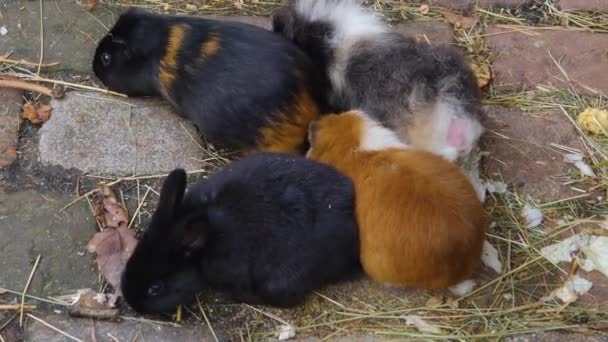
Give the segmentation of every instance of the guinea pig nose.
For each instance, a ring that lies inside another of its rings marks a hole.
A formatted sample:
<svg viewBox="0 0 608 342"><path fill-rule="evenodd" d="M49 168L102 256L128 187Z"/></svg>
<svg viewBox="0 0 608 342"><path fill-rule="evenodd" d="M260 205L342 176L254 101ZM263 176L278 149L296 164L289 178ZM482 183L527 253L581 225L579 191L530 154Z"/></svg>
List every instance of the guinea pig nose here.
<svg viewBox="0 0 608 342"><path fill-rule="evenodd" d="M104 66L108 66L110 64L111 60L111 55L108 53L104 53L106 52L102 53L100 57L101 61Z"/></svg>
<svg viewBox="0 0 608 342"><path fill-rule="evenodd" d="M153 297L159 295L163 290L164 286L162 282L158 281L156 282L154 282L148 289L148 295Z"/></svg>

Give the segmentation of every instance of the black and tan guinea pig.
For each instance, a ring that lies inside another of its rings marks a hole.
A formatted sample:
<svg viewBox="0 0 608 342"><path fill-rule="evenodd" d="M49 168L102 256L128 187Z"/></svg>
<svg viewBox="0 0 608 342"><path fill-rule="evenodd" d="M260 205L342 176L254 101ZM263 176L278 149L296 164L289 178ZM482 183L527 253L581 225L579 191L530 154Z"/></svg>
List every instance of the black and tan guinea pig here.
<svg viewBox="0 0 608 342"><path fill-rule="evenodd" d="M137 311L150 313L171 311L179 304L190 303L198 291L207 288L223 291L235 299L246 303L286 307L301 303L314 289L360 274L358 230L354 212L354 187L349 179L331 167L302 157L272 153L257 153L231 164L207 179L190 187L186 194L186 175L183 170L174 170L164 182L158 206L146 231L127 263L122 279L122 292L127 303Z"/></svg>
<svg viewBox="0 0 608 342"><path fill-rule="evenodd" d="M403 142L414 147L433 152L453 161L466 156L475 148L482 133L480 95L475 76L458 49L446 46L431 46L426 43L419 43L412 37L407 37L393 31L381 17L371 10L360 5L360 1L350 0L288 0L285 6L273 15L273 30L291 40L307 52L317 67L325 71L323 84L328 85L329 102L336 112L354 109L360 109L395 132Z"/></svg>
<svg viewBox="0 0 608 342"><path fill-rule="evenodd" d="M433 153L408 147L402 143L397 135L359 110L335 115L328 115L311 125L309 134L310 146L307 157L333 166L351 178L355 186L356 202L356 212L359 229L361 263L364 270L371 278L381 283L422 288L447 288L468 279L480 264L487 219L482 205L469 181L456 165Z"/></svg>
<svg viewBox="0 0 608 342"><path fill-rule="evenodd" d="M246 152L257 151L305 153L306 134L309 122L317 118L323 105L314 85L318 77L308 56L292 43L276 33L249 24L185 16L172 16L152 14L140 9L130 9L121 15L109 33L100 41L94 56L93 69L97 77L110 89L131 96L161 96L172 104L177 113L193 121L207 141L218 146Z"/></svg>

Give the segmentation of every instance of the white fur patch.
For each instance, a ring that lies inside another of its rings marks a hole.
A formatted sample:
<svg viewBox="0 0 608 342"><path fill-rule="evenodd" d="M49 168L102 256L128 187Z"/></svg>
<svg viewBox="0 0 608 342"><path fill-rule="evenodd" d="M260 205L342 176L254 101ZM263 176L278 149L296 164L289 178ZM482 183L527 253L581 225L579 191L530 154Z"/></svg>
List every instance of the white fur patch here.
<svg viewBox="0 0 608 342"><path fill-rule="evenodd" d="M483 128L479 122L471 116L472 114L463 112L464 110L457 99L450 101L439 101L435 106L433 113L433 136L428 150L442 156L448 160L453 162L458 158L471 152L483 132ZM450 127L452 120L461 120L464 127L463 140L464 138L464 146L459 148L451 145L447 141Z"/></svg>
<svg viewBox="0 0 608 342"><path fill-rule="evenodd" d="M299 0L296 4L296 12L304 18L310 21L324 21L330 23L333 27L334 31L333 36L329 39L333 47L339 47L344 45L348 40L365 36L382 33L389 31L389 27L378 14L373 11L363 7L358 0Z"/></svg>
<svg viewBox="0 0 608 342"><path fill-rule="evenodd" d="M362 118L364 125L364 131L359 149L365 151L373 151L382 150L390 148L407 148L409 147L400 140L396 133L387 128L384 127L364 113L360 111L352 112Z"/></svg>

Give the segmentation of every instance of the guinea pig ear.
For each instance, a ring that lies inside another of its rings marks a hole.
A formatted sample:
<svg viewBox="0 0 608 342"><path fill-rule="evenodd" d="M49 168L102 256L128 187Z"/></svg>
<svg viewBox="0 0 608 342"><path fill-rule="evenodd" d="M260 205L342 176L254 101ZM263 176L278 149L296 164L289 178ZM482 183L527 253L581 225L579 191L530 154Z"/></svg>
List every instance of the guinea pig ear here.
<svg viewBox="0 0 608 342"><path fill-rule="evenodd" d="M177 211L183 199L187 183L187 177L186 172L182 169L174 169L168 176L164 182L161 192L157 211L160 210L162 214L168 217L173 217Z"/></svg>
<svg viewBox="0 0 608 342"><path fill-rule="evenodd" d="M191 214L183 219L180 225L177 226L172 233L171 238L174 242L182 247L186 251L197 251L204 247L207 241L207 223L206 214Z"/></svg>
<svg viewBox="0 0 608 342"><path fill-rule="evenodd" d="M290 20L293 20L290 15L292 10L287 6L285 6L273 12L271 16L272 28L273 32L289 34L285 31L290 25L288 24Z"/></svg>

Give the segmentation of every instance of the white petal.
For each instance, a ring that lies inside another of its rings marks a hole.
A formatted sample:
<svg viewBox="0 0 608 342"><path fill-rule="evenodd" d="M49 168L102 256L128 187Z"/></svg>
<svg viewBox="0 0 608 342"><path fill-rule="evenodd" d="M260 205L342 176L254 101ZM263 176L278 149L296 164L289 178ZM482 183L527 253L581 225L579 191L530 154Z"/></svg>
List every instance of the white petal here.
<svg viewBox="0 0 608 342"><path fill-rule="evenodd" d="M291 325L280 325L278 329L278 339L279 341L283 341L288 340L296 336L295 327Z"/></svg>
<svg viewBox="0 0 608 342"><path fill-rule="evenodd" d="M538 226L542 221L543 219L543 215L541 210L537 208L533 208L527 205L523 208L522 214L526 221L527 227L530 228Z"/></svg>
<svg viewBox="0 0 608 342"><path fill-rule="evenodd" d="M427 322L417 315L409 315L404 317L406 320L406 324L415 326L420 332L425 333L439 334L442 332L441 331L438 327Z"/></svg>
<svg viewBox="0 0 608 342"><path fill-rule="evenodd" d="M499 259L498 255L498 251L489 241L485 240L484 242L482 256L482 262L487 266L491 268L498 273L502 273L502 264Z"/></svg>
<svg viewBox="0 0 608 342"><path fill-rule="evenodd" d="M466 280L462 282L453 286L449 287L449 289L453 294L458 296L462 296L472 291L475 286L476 286L476 282L472 280Z"/></svg>

